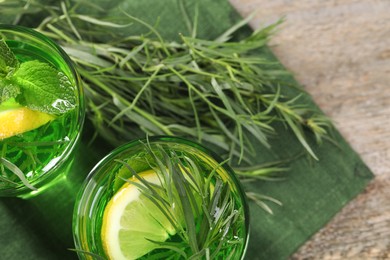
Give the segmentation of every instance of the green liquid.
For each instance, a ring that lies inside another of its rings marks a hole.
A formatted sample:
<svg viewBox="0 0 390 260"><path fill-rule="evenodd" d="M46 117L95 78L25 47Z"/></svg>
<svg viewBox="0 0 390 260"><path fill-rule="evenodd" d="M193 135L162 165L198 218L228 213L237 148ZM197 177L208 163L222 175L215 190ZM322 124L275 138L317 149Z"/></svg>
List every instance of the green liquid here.
<svg viewBox="0 0 390 260"><path fill-rule="evenodd" d="M91 182L85 187L84 194L85 198L89 197L87 204L79 205L78 214L81 223L76 224L75 228L85 228L86 233L75 236L77 243L81 244L82 250L105 257L107 257L102 245L101 230L105 208L111 199L124 183L123 179L129 178L130 172L126 175L123 169L123 164L113 161L99 169L100 173L93 177ZM234 220L227 230L225 236L214 241L207 246L210 256L215 252L214 259L240 259L245 251L247 235L248 222L247 215L243 214L246 207L242 197L242 191L237 188L236 183L230 179L229 174L223 169L219 169L217 175L212 175L211 180L212 185L207 185L214 188L218 178L228 186L230 190L228 198L228 203L233 206L230 212L235 211ZM183 147L183 151L179 152L180 156L190 156L196 164L199 170L197 174L201 174L200 178L207 179L218 164L207 157L201 152ZM151 158L146 155L142 152L127 158L126 154L114 158L126 161L137 173L150 169ZM210 205L205 205L205 201L199 200L198 208L200 211L200 215L194 215L196 226L196 231L198 238L203 238L202 231L210 232L211 227L205 223L207 214L202 209L202 204L207 207ZM174 251L169 249L160 248L150 252L139 259L184 259L181 255ZM180 230L164 242L175 242L188 257L194 254L188 242L183 239L187 231L186 227L182 234ZM230 213L221 218L227 221ZM88 258L87 254L79 253L82 257ZM200 257L194 259L205 259L205 253ZM215 230L216 233L224 232L224 230ZM203 243L202 239L199 239L198 244ZM193 194L197 194L194 189ZM209 190L211 194L214 192Z"/></svg>
<svg viewBox="0 0 390 260"><path fill-rule="evenodd" d="M79 128L76 123L79 122L79 110L76 106L76 108L67 113L58 116L53 120L42 126L33 130L4 139L0 141L0 157L4 158L19 168L24 174L27 180L31 185L40 187L44 178L47 183L61 173L57 172L67 167L64 164L70 163L69 152L74 144L74 139L78 137ZM61 73L66 75L75 90L75 96L78 96L76 85L76 81L67 63L63 60L59 54L50 49L42 49L26 43L17 41L7 41L7 44L14 53L20 63L32 60L37 60L51 64L55 68ZM19 177L15 175L12 171L0 165L0 190L8 190L12 192L16 189L23 189L25 186Z"/></svg>

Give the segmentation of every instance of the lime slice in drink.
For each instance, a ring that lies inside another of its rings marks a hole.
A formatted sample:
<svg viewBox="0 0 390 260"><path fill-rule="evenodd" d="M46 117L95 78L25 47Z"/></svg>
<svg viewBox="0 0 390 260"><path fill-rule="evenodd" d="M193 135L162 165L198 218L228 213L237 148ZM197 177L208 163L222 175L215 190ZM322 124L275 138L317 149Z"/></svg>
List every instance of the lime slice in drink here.
<svg viewBox="0 0 390 260"><path fill-rule="evenodd" d="M12 104L6 104L6 102L0 106L0 140L20 134L37 128L45 124L54 119L54 116L41 112L30 109L19 105Z"/></svg>
<svg viewBox="0 0 390 260"><path fill-rule="evenodd" d="M107 205L104 211L101 235L104 250L107 256L111 259L135 259L144 255L158 247L153 241L162 243L177 232L170 221L154 203L140 191L137 186L142 184L136 177L132 177L131 181L135 183L126 183L120 188ZM160 186L160 180L156 172L152 170L148 170L138 174L141 178L149 183Z"/></svg>

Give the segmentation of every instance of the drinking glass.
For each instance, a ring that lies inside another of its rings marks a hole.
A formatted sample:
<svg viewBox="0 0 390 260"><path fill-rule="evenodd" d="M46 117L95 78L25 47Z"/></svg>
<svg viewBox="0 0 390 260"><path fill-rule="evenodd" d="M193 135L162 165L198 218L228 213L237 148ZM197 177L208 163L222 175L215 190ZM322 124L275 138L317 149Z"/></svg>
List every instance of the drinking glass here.
<svg viewBox="0 0 390 260"><path fill-rule="evenodd" d="M53 102L52 106L59 109L69 105L68 101L72 100L72 108L61 114L43 116L32 107L27 108L17 102L23 98L16 97L0 103L0 124L3 128L10 127L2 132L13 132L15 125L26 127L25 131L19 132L0 138L0 196L9 197L31 198L49 188L68 172L72 164L75 149L78 143L85 116L84 97L79 77L69 57L56 43L44 35L32 29L19 26L1 24L0 29L0 40L6 44L18 61L19 65L12 69L10 73L15 73L24 66L24 76L28 81L30 77L36 77L37 68L26 69L27 64L40 64L37 67L47 63L51 69L57 71L57 80L60 84L55 92L45 91L36 92L35 100L45 99L51 95L56 95L60 92L67 92L69 100L59 99ZM46 84L50 78L45 78L49 73L38 72L40 79L32 83L28 82L24 84L35 84L33 89L39 89L43 87L35 82ZM3 88L8 76L3 76L4 80L0 83L0 88ZM3 45L3 53L7 52ZM8 59L3 57L3 68L4 66L4 59ZM14 117L12 113L19 115ZM41 122L44 118L50 118ZM18 82L12 83L17 86ZM27 98L23 104L28 102ZM29 95L34 96L34 92Z"/></svg>
<svg viewBox="0 0 390 260"><path fill-rule="evenodd" d="M164 136L157 136L132 141L115 149L100 161L89 173L76 199L73 217L73 236L79 259L93 259L98 256L110 259L149 259L165 259L171 257L178 260L180 256L186 259L196 256L200 259L204 259L208 256L215 259L243 259L246 250L249 231L249 211L244 191L233 170L216 154L198 143L178 137Z"/></svg>

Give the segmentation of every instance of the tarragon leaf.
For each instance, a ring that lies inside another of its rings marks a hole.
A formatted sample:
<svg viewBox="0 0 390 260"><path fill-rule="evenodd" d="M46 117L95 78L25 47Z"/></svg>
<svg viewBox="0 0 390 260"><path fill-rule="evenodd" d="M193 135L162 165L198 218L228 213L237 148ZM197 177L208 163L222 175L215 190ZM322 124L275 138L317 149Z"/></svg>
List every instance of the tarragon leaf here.
<svg viewBox="0 0 390 260"><path fill-rule="evenodd" d="M21 90L21 94L16 99L18 103L31 109L51 114L60 115L74 109L76 102L76 98L74 92L74 87L65 74L58 71L48 63L41 62L37 60L22 63L17 71L15 72L14 77L15 82L17 83Z"/></svg>
<svg viewBox="0 0 390 260"><path fill-rule="evenodd" d="M13 173L21 180L23 184L32 190L37 190L36 188L32 186L26 178L23 172L14 164L5 158L1 158L0 156L0 164L1 164L8 169Z"/></svg>
<svg viewBox="0 0 390 260"><path fill-rule="evenodd" d="M11 71L11 73L17 69L19 65L19 61L16 58L14 54L10 49L4 40L5 39L0 39L0 77L3 78L8 77Z"/></svg>

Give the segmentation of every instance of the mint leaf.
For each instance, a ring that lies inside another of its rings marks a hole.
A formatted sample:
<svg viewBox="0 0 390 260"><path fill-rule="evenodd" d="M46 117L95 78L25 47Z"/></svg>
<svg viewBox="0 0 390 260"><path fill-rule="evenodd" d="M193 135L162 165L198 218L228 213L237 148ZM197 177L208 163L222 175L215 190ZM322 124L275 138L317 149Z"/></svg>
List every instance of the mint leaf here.
<svg viewBox="0 0 390 260"><path fill-rule="evenodd" d="M20 92L20 88L14 84L14 82L10 79L15 71L19 67L19 63L14 54L3 39L0 39L0 104L6 101L11 98L15 98Z"/></svg>
<svg viewBox="0 0 390 260"><path fill-rule="evenodd" d="M4 78L10 76L19 66L19 62L16 58L14 54L3 39L0 39L0 78Z"/></svg>
<svg viewBox="0 0 390 260"><path fill-rule="evenodd" d="M0 79L0 104L1 104L11 98L13 98L18 97L16 96L20 94L20 88L16 85L10 80L4 79Z"/></svg>
<svg viewBox="0 0 390 260"><path fill-rule="evenodd" d="M76 100L74 93L74 87L71 83L66 75L61 72L59 72L49 64L35 60L22 63L17 71L14 73L13 78L22 92L16 97L16 101L20 104L34 110L56 115L63 114L75 108Z"/></svg>
<svg viewBox="0 0 390 260"><path fill-rule="evenodd" d="M41 62L37 60L27 62L20 64L16 57L5 41L4 39L0 39L0 104L12 98L14 98L20 104L32 109L51 114L62 114L74 108L76 103L76 99L74 93L74 88L66 75L58 71L48 63Z"/></svg>

